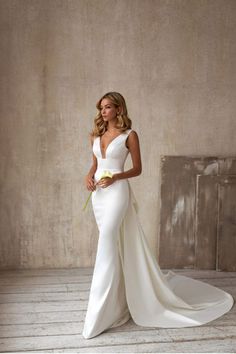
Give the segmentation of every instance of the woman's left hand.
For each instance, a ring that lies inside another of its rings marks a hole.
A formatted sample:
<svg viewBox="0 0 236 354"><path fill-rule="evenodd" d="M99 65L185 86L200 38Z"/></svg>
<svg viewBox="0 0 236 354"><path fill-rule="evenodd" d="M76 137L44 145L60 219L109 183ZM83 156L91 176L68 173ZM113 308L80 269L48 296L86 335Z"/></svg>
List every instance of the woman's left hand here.
<svg viewBox="0 0 236 354"><path fill-rule="evenodd" d="M115 178L114 176L112 177L105 177L101 179L97 182L97 185L103 188L105 188L109 186L115 182Z"/></svg>

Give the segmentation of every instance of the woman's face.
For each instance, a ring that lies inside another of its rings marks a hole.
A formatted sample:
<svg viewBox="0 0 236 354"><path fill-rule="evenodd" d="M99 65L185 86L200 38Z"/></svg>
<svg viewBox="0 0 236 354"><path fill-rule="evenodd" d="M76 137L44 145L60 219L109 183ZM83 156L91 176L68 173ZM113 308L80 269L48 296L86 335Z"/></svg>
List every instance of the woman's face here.
<svg viewBox="0 0 236 354"><path fill-rule="evenodd" d="M110 121L116 118L117 114L119 113L119 109L112 103L110 99L106 98L104 98L101 102L100 108L102 117L104 121Z"/></svg>

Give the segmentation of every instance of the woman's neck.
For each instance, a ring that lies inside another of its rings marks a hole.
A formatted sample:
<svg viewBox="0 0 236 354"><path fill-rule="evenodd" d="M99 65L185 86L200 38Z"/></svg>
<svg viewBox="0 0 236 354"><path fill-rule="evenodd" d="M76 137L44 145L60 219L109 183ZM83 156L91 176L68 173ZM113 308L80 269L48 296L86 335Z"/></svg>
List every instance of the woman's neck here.
<svg viewBox="0 0 236 354"><path fill-rule="evenodd" d="M109 131L113 131L117 130L116 126L117 122L117 120L113 122L113 121L108 122L107 129Z"/></svg>

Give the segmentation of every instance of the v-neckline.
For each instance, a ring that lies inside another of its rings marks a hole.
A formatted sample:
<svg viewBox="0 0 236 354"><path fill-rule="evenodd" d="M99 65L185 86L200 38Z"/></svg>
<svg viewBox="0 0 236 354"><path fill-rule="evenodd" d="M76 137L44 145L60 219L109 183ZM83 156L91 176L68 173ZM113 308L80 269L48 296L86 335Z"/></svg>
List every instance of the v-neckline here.
<svg viewBox="0 0 236 354"><path fill-rule="evenodd" d="M119 137L125 133L120 133L120 134L115 137L115 138L110 141L106 148L104 152L104 156L103 157L103 152L101 146L101 136L99 136L99 146L102 159L106 159L106 155L108 148L111 144L111 143L117 139Z"/></svg>

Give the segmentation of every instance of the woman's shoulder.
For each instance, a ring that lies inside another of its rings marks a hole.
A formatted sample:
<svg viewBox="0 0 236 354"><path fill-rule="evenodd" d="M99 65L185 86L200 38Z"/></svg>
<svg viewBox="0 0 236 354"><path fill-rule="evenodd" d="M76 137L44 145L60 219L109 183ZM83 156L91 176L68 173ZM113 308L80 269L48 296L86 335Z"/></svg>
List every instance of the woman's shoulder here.
<svg viewBox="0 0 236 354"><path fill-rule="evenodd" d="M135 136L138 137L138 136L137 132L133 129L129 128L131 129L128 129L125 131L127 135L131 136Z"/></svg>

